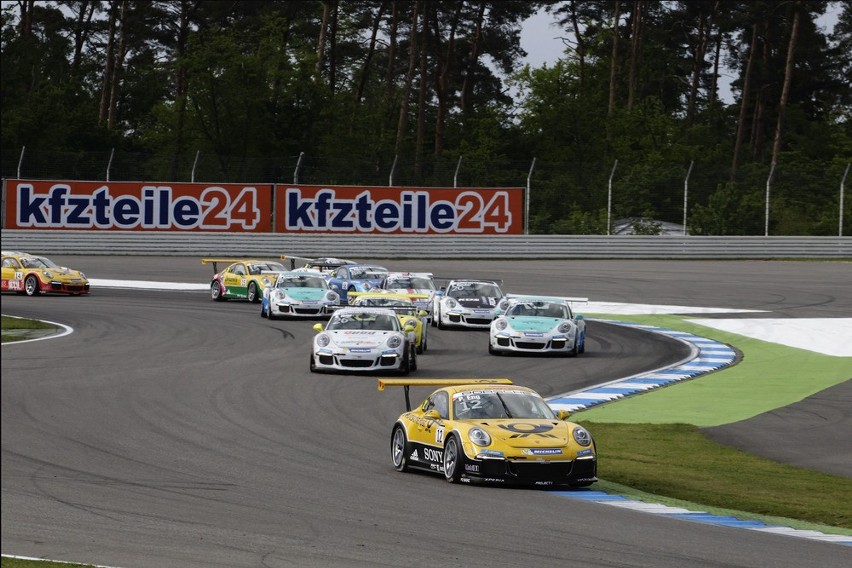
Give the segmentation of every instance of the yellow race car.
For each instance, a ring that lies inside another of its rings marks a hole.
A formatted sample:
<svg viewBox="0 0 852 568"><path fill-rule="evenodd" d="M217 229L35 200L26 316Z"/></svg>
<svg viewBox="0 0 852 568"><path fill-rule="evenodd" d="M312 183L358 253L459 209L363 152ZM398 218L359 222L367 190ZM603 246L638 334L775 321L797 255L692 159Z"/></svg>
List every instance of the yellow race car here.
<svg viewBox="0 0 852 568"><path fill-rule="evenodd" d="M225 259L203 258L200 263L213 265L214 274L210 286L211 299L215 301L222 301L230 299L246 299L250 302L255 303L260 302L265 288L274 285L278 274L287 270L281 262L252 259ZM227 267L220 271L217 266L221 263L227 263Z"/></svg>
<svg viewBox="0 0 852 568"><path fill-rule="evenodd" d="M391 457L394 468L402 472L415 469L441 473L449 483L466 483L477 482L545 487L584 487L596 482L596 446L590 433L580 425L567 421L568 413L563 410L555 412L542 397L530 388L513 385L509 379L434 379L420 380L398 379L380 380L377 387L381 391L388 386L404 386L407 412L403 413L393 426L391 436ZM411 410L409 392L410 386L440 386L418 408Z"/></svg>
<svg viewBox="0 0 852 568"><path fill-rule="evenodd" d="M3 291L12 291L30 296L46 293L61 293L73 295L79 295L88 294L90 287L88 279L82 272L58 265L46 257L15 251L2 251L2 283L0 287Z"/></svg>
<svg viewBox="0 0 852 568"><path fill-rule="evenodd" d="M378 290L367 292L349 292L348 301L350 306L365 307L378 307L391 309L395 311L403 327L414 324L415 346L417 354L423 354L428 349L428 339L427 335L428 325L428 313L415 304L411 294L394 293L383 290Z"/></svg>

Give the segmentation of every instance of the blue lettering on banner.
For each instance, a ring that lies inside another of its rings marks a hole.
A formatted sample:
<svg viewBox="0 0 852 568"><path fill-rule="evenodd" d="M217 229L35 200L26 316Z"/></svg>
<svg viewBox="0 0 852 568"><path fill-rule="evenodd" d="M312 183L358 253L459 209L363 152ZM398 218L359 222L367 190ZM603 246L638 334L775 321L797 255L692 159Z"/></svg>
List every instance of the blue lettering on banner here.
<svg viewBox="0 0 852 568"><path fill-rule="evenodd" d="M446 233L459 230L459 221L467 214L465 232L483 232L487 228L494 227L498 232L507 230L512 216L507 211L503 224L486 221L481 211L471 210L472 195L487 208L497 202L496 197L486 206L478 192L459 192L455 202L444 200L432 200L428 190L401 191L398 200L388 198L373 200L369 190L361 192L354 199L339 197L333 188L322 188L312 197L303 195L302 188L290 187L285 190L286 215L284 221L284 229L290 231L381 232L427 233L431 232Z"/></svg>
<svg viewBox="0 0 852 568"><path fill-rule="evenodd" d="M257 226L261 214L256 207L257 189L253 187L243 187L235 198L221 187L209 187L202 191L200 197L186 196L174 197L172 188L168 186L142 186L141 197L130 195L112 196L108 186L104 185L90 194L72 195L70 185L58 183L50 187L46 194L37 194L32 184L20 183L16 187L18 194L16 216L16 224L20 227L86 229L172 229L227 229L235 225L250 231ZM239 213L232 215L239 207Z"/></svg>

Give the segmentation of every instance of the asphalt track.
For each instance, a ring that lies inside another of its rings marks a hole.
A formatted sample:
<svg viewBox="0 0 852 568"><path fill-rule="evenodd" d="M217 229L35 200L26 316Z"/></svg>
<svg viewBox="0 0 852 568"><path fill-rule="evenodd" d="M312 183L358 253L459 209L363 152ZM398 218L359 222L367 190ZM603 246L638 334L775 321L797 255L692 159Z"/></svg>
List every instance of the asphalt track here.
<svg viewBox="0 0 852 568"><path fill-rule="evenodd" d="M389 428L404 406L400 391L377 392L374 376L311 376L306 366L311 323L261 320L258 307L241 302L212 303L204 292L167 292L102 289L87 297L3 297L3 314L41 318L72 326L76 332L63 338L3 347L2 377L2 553L126 567L373 566L517 566L754 567L849 566L852 556L849 547L676 520L566 499L544 491L449 485L436 476L395 473L389 463ZM393 262L388 268L430 270L439 275L502 278L505 290L583 296L609 301L771 310L771 317L850 317L849 264L798 262L581 261L573 262ZM487 356L485 333L430 329L429 350L414 377L510 377L548 396L660 366L682 356L678 343L643 332L590 322L586 355L572 360ZM84 269L91 278L207 282L211 271L194 258L117 257L67 257L53 260ZM815 397L822 409L808 420L807 405L766 424L763 417L724 427L748 441L750 432L787 430L787 444L805 443L813 460L838 450L821 446L819 430L849 423L842 397Z"/></svg>

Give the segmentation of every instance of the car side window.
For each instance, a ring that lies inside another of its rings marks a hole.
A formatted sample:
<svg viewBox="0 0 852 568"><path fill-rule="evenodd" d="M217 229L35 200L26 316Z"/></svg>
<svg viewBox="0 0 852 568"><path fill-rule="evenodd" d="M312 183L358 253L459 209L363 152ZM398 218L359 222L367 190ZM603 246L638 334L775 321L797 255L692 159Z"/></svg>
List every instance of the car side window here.
<svg viewBox="0 0 852 568"><path fill-rule="evenodd" d="M437 392L432 394L424 404L423 409L424 412L434 409L438 412L439 416L443 419L449 419L449 409L448 394L445 392Z"/></svg>

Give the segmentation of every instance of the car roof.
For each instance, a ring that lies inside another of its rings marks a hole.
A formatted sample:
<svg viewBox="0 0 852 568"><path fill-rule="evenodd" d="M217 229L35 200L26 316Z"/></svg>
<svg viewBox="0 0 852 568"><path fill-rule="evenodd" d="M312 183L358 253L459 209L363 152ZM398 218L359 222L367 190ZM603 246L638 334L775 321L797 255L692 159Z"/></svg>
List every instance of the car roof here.
<svg viewBox="0 0 852 568"><path fill-rule="evenodd" d="M458 385L445 387L437 390L442 390L446 391L451 395L468 392L491 391L523 391L538 395L536 391L529 387L513 384L472 384L468 385Z"/></svg>
<svg viewBox="0 0 852 568"><path fill-rule="evenodd" d="M389 315L397 318L397 316L393 309L369 306L348 306L343 308L342 308L335 311L332 317L336 317L342 314L343 315L358 313L373 313L381 315Z"/></svg>

